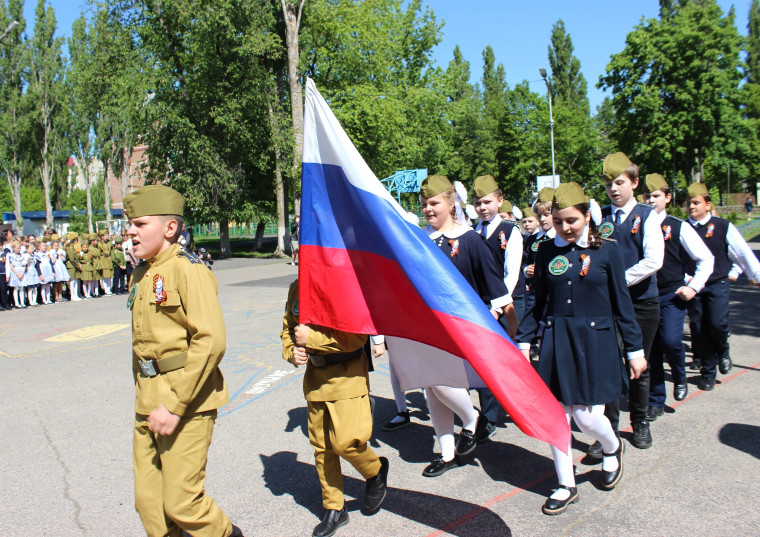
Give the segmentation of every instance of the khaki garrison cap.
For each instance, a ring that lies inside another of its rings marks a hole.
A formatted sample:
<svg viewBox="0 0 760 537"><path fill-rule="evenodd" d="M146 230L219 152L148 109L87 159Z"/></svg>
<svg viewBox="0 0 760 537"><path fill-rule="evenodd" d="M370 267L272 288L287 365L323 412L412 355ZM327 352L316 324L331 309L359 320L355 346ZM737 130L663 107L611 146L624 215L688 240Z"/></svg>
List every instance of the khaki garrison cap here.
<svg viewBox="0 0 760 537"><path fill-rule="evenodd" d="M114 240L115 243L122 243L123 241L121 235L117 235Z"/></svg>
<svg viewBox="0 0 760 537"><path fill-rule="evenodd" d="M78 238L78 234L75 232L68 232L66 236L67 241L68 240L72 240Z"/></svg>
<svg viewBox="0 0 760 537"><path fill-rule="evenodd" d="M636 200L640 203L645 203L645 201L644 194L640 194L636 196Z"/></svg>
<svg viewBox="0 0 760 537"><path fill-rule="evenodd" d="M553 207L560 210L582 204L587 203L587 198L581 186L578 183L572 182L560 184L556 190L553 202Z"/></svg>
<svg viewBox="0 0 760 537"><path fill-rule="evenodd" d="M523 217L523 218L536 217L535 213L533 211L530 207L526 207L522 209Z"/></svg>
<svg viewBox="0 0 760 537"><path fill-rule="evenodd" d="M90 233L87 235L87 239L90 241L97 240L98 238L98 237L97 233Z"/></svg>
<svg viewBox="0 0 760 537"><path fill-rule="evenodd" d="M688 194L689 198L693 198L700 195L709 195L709 192L707 188L704 183L692 183L688 188Z"/></svg>
<svg viewBox="0 0 760 537"><path fill-rule="evenodd" d="M476 198L481 198L499 189L499 187L492 175L483 175L485 176L480 176L475 179L473 186L474 193Z"/></svg>
<svg viewBox="0 0 760 537"><path fill-rule="evenodd" d="M645 183L647 188L650 193L654 192L668 186L667 182L661 174L655 173L646 175L645 179Z"/></svg>
<svg viewBox="0 0 760 537"><path fill-rule="evenodd" d="M422 196L429 199L453 187L451 183L447 177L443 175L433 175L428 177L421 183L420 190Z"/></svg>
<svg viewBox="0 0 760 537"><path fill-rule="evenodd" d="M162 185L149 185L141 188L125 197L123 203L125 212L129 218L138 218L143 216L162 215L172 215L183 216L185 204L185 198L179 193L173 189Z"/></svg>
<svg viewBox="0 0 760 537"><path fill-rule="evenodd" d="M624 153L620 152L616 152L605 157L603 167L603 175L605 179L613 180L622 174L632 163Z"/></svg>
<svg viewBox="0 0 760 537"><path fill-rule="evenodd" d="M555 189L550 187L545 187L539 191L537 202L552 202L554 198Z"/></svg>
<svg viewBox="0 0 760 537"><path fill-rule="evenodd" d="M512 203L508 200L504 200L502 204L500 205L499 210L500 213L512 213L513 211L513 207Z"/></svg>
<svg viewBox="0 0 760 537"><path fill-rule="evenodd" d="M59 237L58 233L52 233L50 237L52 241L56 241L60 239L60 235Z"/></svg>

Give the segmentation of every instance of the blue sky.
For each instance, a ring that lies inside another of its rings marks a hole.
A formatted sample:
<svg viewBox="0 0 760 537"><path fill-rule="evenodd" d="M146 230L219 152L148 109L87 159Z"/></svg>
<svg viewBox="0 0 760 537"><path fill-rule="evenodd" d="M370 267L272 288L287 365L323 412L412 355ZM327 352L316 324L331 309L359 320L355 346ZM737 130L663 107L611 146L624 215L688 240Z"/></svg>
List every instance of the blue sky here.
<svg viewBox="0 0 760 537"><path fill-rule="evenodd" d="M589 98L593 110L604 98L603 92L594 87L612 55L623 50L626 35L643 18L655 18L660 4L655 0L422 0L431 7L438 19L445 22L443 41L434 51L434 59L444 69L451 59L454 47L459 44L465 58L470 62L474 83L482 76L482 51L488 45L492 45L498 62L505 66L508 84L513 85L527 79L534 91L545 94L545 86L538 73L539 68L549 68L547 54L552 25L561 18L571 38L589 88ZM61 34L70 36L72 23L82 11L85 2L78 0L52 0ZM736 22L740 33L746 36L747 20L751 0L718 1L725 12L734 4L736 11ZM36 1L27 0L25 14L30 32L33 24Z"/></svg>

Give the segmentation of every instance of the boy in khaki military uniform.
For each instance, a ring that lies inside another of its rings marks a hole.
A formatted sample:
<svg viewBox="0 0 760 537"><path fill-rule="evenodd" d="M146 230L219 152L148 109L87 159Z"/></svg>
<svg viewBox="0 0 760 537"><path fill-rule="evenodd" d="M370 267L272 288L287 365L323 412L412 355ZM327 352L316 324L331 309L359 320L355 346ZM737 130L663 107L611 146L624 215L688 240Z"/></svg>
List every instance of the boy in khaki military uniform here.
<svg viewBox="0 0 760 537"><path fill-rule="evenodd" d="M385 498L387 486L388 460L375 454L367 443L372 433L372 418L369 399L368 361L363 349L368 336L343 332L325 327L298 324L298 279L290 286L281 335L283 346L283 358L296 366L307 365L304 377L304 394L307 401L309 439L315 451L315 463L322 489L323 505L327 511L322 520L313 530L313 537L328 537L335 534L338 528L348 523L348 513L344 505L343 485L340 457L348 461L367 480L363 507L368 514L376 512Z"/></svg>
<svg viewBox="0 0 760 537"><path fill-rule="evenodd" d="M127 306L132 310L133 370L136 389L136 410L133 451L136 508L148 535L182 537L185 531L195 537L243 536L204 489L207 456L218 408L229 402L226 386L219 367L226 347L225 327L217 296L217 283L215 278L196 257L181 250L176 242L182 231L185 200L179 193L165 186L149 185L125 197L124 206L130 221L128 233L133 242L135 255L146 260L134 269Z"/></svg>

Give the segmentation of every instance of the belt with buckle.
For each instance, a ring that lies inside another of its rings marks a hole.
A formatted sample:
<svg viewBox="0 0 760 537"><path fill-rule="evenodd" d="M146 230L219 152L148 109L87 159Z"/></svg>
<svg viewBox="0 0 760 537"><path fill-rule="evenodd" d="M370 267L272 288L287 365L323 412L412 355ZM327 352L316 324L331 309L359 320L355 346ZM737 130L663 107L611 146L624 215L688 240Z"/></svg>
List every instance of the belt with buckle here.
<svg viewBox="0 0 760 537"><path fill-rule="evenodd" d="M348 361L357 358L363 354L363 346L353 351L329 354L325 355L320 355L308 354L308 361L315 367L320 368Z"/></svg>
<svg viewBox="0 0 760 537"><path fill-rule="evenodd" d="M155 377L155 376L182 368L185 364L187 359L187 353L183 352L172 356L160 359L155 359L141 360L138 362L142 375L146 377Z"/></svg>

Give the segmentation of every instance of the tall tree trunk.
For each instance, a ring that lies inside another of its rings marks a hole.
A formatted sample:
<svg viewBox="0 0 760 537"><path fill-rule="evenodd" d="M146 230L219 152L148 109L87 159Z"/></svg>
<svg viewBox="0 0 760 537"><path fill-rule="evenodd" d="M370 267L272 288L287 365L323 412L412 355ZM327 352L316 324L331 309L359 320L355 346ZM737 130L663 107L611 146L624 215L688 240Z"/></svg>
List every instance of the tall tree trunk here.
<svg viewBox="0 0 760 537"><path fill-rule="evenodd" d="M262 246L263 240L266 224L263 220L257 223L257 225L254 240L253 249L254 253L260 250Z"/></svg>
<svg viewBox="0 0 760 537"><path fill-rule="evenodd" d="M20 172L16 171L9 177L13 176L11 188L14 200L14 213L16 217L17 225L22 227L18 230L23 233L23 218L21 213L22 209L21 204L21 195L20 190L22 178Z"/></svg>
<svg viewBox="0 0 760 537"><path fill-rule="evenodd" d="M289 230L288 225L288 209L285 184L281 167L282 156L277 134L279 131L279 124L277 119L277 115L270 102L268 110L271 131L273 132L275 140L274 146L275 158L276 205L277 209L277 245L274 254L277 256L285 256L285 238Z"/></svg>
<svg viewBox="0 0 760 537"><path fill-rule="evenodd" d="M91 184L88 178L85 179L87 208L88 224L88 232L90 233L94 232L93 227L92 200L91 193Z"/></svg>
<svg viewBox="0 0 760 537"><path fill-rule="evenodd" d="M226 217L222 217L219 222L220 244L220 259L227 259L231 257L231 252L229 230L229 219Z"/></svg>
<svg viewBox="0 0 760 537"><path fill-rule="evenodd" d="M295 142L293 157L292 171L289 175L292 179L291 191L294 203L294 214L300 214L300 184L303 142L304 118L302 88L298 67L300 59L299 42L299 36L300 24L305 0L299 0L297 8L294 2L286 0L281 0L285 24L285 31L288 65L288 78L290 94L292 128Z"/></svg>
<svg viewBox="0 0 760 537"><path fill-rule="evenodd" d="M107 168L104 179L104 207L106 214L106 222L110 235L111 223L111 182L110 177L115 176L113 170L113 157L108 160Z"/></svg>

